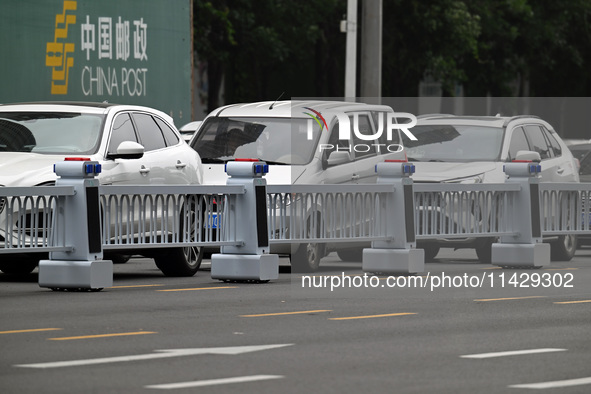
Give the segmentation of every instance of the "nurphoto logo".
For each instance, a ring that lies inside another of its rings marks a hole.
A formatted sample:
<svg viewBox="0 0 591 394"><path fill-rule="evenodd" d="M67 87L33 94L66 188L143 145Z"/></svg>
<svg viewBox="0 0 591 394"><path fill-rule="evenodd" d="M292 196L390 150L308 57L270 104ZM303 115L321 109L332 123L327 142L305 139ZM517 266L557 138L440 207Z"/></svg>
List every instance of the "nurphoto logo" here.
<svg viewBox="0 0 591 394"><path fill-rule="evenodd" d="M380 139L383 141L382 135L385 131L387 141L398 141L397 134L393 139L393 130L401 130L410 140L416 141L417 139L409 129L415 126L417 122L416 116L410 113L398 112L389 112L391 113L378 112L377 129L374 134L365 134L360 131L359 122L359 113L354 113L350 116L344 113L336 113L336 117L339 125L338 136L338 140L351 141L351 132L353 132L357 140L369 142L364 144L356 144L352 146L344 147L331 144L319 144L319 150L344 150L360 152L368 152L373 145L380 150L384 148L389 152L399 152L404 148L398 143L388 144L378 143ZM309 116L307 127L307 140L313 140L313 120L317 123L321 132L325 129L328 130L328 125L325 119L320 112L308 107L304 108L311 112L304 112L304 114ZM398 123L403 119L404 123ZM384 116L386 116L386 120L384 123Z"/></svg>

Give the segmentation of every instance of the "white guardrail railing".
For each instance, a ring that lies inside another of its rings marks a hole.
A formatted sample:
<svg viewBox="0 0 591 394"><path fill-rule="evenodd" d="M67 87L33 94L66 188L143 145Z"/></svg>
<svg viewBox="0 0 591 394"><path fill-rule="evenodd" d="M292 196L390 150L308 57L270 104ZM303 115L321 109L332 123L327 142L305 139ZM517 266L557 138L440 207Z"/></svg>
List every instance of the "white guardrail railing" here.
<svg viewBox="0 0 591 394"><path fill-rule="evenodd" d="M93 205L86 201L88 211L99 209L100 249L112 250L197 246L220 247L222 254L269 254L269 244L366 242L387 254L395 250L414 250L417 239L481 237L497 237L502 247L493 248L493 264L504 265L518 264L516 259L535 260L529 263L536 267L542 236L573 234L591 234L591 183L539 183L540 165L533 163L506 163L507 182L499 184L412 183L414 168L410 163L380 163L376 168L378 180L377 184L340 185L266 185L263 176L267 167L264 163L238 163L224 186L103 186L90 182L98 192L98 203ZM78 192L65 181L52 187L0 188L0 256L13 253L54 252L68 253L79 248L65 235L69 230L67 221L57 220L55 213L68 212ZM94 180L94 173L74 177L75 170L62 176L66 180ZM509 252L516 245L528 245L526 254ZM97 164L82 163L73 165L97 166ZM89 223L93 223L92 214L88 214ZM378 264L380 268L390 256ZM253 250L250 245L258 240ZM415 259L423 261L422 255Z"/></svg>
<svg viewBox="0 0 591 394"><path fill-rule="evenodd" d="M508 212L508 208L512 196L522 188L519 184L475 184L439 183L416 183L413 185L415 200L415 226L417 239L441 238L492 237L515 234Z"/></svg>
<svg viewBox="0 0 591 394"><path fill-rule="evenodd" d="M591 183L540 183L540 196L542 235L558 235L573 234L578 235L591 234Z"/></svg>
<svg viewBox="0 0 591 394"><path fill-rule="evenodd" d="M233 230L238 219L235 214L225 214L230 195L244 194L242 186L100 186L103 250L158 247L238 245L242 243ZM391 185L267 185L268 205L269 243L280 243L288 241L327 242L371 241L392 239L395 235L386 233L386 218L379 212L380 204L388 193L395 193ZM507 208L512 195L522 188L517 184L464 184L414 183L413 187L415 200L414 214L416 239L443 238L488 237L514 234L512 216L508 215ZM0 190L0 254L26 252L68 251L73 245L56 245L52 235L59 230L51 226L53 210L57 202L57 197L73 195L73 188L65 186L54 187L5 187ZM542 235L591 234L591 183L540 183L540 199ZM309 228L304 225L307 220Z"/></svg>
<svg viewBox="0 0 591 394"><path fill-rule="evenodd" d="M244 187L237 185L207 186L168 186L100 186L100 200L102 224L102 241L104 250L130 249L135 247L142 248L169 247L239 245L244 241L236 238L236 224L238 219L236 213L226 209L231 197L245 193Z"/></svg>
<svg viewBox="0 0 591 394"><path fill-rule="evenodd" d="M333 243L357 241L363 241L367 242L392 239L395 234L388 234L385 218L381 213L381 207L386 200L386 195L395 192L392 185L379 184L369 185L267 185L267 203L269 230L269 242L273 244L304 241L308 242Z"/></svg>
<svg viewBox="0 0 591 394"><path fill-rule="evenodd" d="M52 225L53 216L59 197L74 195L74 188L67 186L59 187L55 186L51 187L41 186L37 187L0 187L0 254L19 252L34 252L67 251L72 249L74 245L57 244L53 235L56 230Z"/></svg>
<svg viewBox="0 0 591 394"><path fill-rule="evenodd" d="M242 186L100 186L100 208L102 248L106 250L185 246L210 246L237 245L241 243L233 230L237 219L235 214L225 214L225 207L230 196L245 193ZM0 254L63 251L71 251L76 245L65 245L62 237L55 236L66 229L56 227L53 218L56 207L67 209L58 197L74 196L74 188L67 186L47 187L4 187L0 189Z"/></svg>

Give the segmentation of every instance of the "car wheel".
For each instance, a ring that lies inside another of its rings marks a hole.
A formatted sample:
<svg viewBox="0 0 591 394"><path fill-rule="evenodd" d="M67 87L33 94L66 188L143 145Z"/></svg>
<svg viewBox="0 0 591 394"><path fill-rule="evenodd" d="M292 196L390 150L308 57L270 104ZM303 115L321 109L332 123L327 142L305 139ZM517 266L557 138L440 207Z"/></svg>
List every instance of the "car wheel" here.
<svg viewBox="0 0 591 394"><path fill-rule="evenodd" d="M290 257L290 262L294 273L295 272L314 272L318 270L321 258L324 257L325 245L317 243L304 243L299 245L294 253ZM307 237L311 237L313 231L311 219L308 219L307 224ZM320 237L321 226L317 224L316 237Z"/></svg>
<svg viewBox="0 0 591 394"><path fill-rule="evenodd" d="M424 251L424 257L426 262L430 262L434 261L435 257L436 257L440 250L440 246L438 245L425 245L421 247Z"/></svg>
<svg viewBox="0 0 591 394"><path fill-rule="evenodd" d="M158 253L154 257L156 265L162 272L165 276L178 277L187 277L195 275L199 269L204 255L204 247L192 246L168 249ZM186 215L182 215L180 221L180 228L181 240L184 241L186 236L190 240L196 240L195 226L191 225L195 223L196 211L193 204L189 213L193 218L188 226L189 230L187 234L182 230L185 226Z"/></svg>
<svg viewBox="0 0 591 394"><path fill-rule="evenodd" d="M558 241L551 243L551 260L556 261L570 261L574 257L577 247L577 235L568 234L570 235L563 235L558 237Z"/></svg>
<svg viewBox="0 0 591 394"><path fill-rule="evenodd" d="M475 249L478 259L482 263L488 264L492 262L492 244L496 242L496 238L484 238L478 240Z"/></svg>
<svg viewBox="0 0 591 394"><path fill-rule="evenodd" d="M202 261L204 247L186 247L184 248L172 248L165 252L158 253L154 258L156 265L162 272L165 276L174 277L187 277L194 276L199 269Z"/></svg>
<svg viewBox="0 0 591 394"><path fill-rule="evenodd" d="M109 255L111 262L112 260L113 264L124 264L128 262L130 260L131 256L132 255L124 254L115 254L110 256Z"/></svg>
<svg viewBox="0 0 591 394"><path fill-rule="evenodd" d="M361 262L363 257L363 248L351 248L347 249L342 249L337 251L337 254L339 258L343 261L348 262Z"/></svg>
<svg viewBox="0 0 591 394"><path fill-rule="evenodd" d="M14 254L8 254L2 256L0 262L0 270L6 274L12 274L16 275L29 274L37 267L39 262L43 257L38 255Z"/></svg>

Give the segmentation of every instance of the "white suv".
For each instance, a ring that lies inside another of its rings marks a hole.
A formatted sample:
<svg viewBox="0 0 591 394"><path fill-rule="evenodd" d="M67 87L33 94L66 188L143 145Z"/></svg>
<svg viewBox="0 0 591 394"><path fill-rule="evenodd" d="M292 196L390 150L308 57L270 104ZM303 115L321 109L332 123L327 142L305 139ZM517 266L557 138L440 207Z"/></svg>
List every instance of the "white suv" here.
<svg viewBox="0 0 591 394"><path fill-rule="evenodd" d="M266 178L268 184L335 184L376 183L375 164L384 161L387 155L395 155L400 148L400 131L396 130L388 141L386 131L378 141L361 140L353 131L349 140L339 139L339 118L349 119L351 128L356 124L360 133L369 138L377 133L378 129L385 130L388 114L392 118L393 110L388 106L349 102L329 101L278 101L228 105L215 110L208 115L189 144L199 153L203 162L205 184L225 184L227 177L224 171L224 162L238 158L259 158L271 166ZM343 260L361 261L362 245L348 244L304 244L292 252L289 245L271 245L272 253L292 254L292 266L301 271L312 271L318 268L320 259L329 252L335 249Z"/></svg>
<svg viewBox="0 0 591 394"><path fill-rule="evenodd" d="M46 186L55 184L56 175L53 171L53 165L67 157L83 157L101 162L102 172L98 178L102 185L202 184L201 162L197 153L186 144L175 127L172 118L164 113L147 107L98 103L47 103L0 104L0 186ZM201 248L165 249L159 252L151 251L158 267L167 275L177 276L193 275L199 267L203 253ZM41 257L38 253L29 255L0 254L0 269L6 273L23 273L32 271ZM0 222L0 243L13 234L6 234L4 223ZM123 263L128 255L117 254L106 257ZM0 214L3 207L0 200Z"/></svg>

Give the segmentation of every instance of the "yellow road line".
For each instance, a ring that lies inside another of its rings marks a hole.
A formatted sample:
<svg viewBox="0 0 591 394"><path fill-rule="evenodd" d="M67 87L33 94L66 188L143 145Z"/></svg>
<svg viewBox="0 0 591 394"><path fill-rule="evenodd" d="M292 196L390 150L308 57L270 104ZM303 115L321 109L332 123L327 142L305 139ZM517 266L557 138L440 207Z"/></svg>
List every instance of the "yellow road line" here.
<svg viewBox="0 0 591 394"><path fill-rule="evenodd" d="M111 287L111 289L120 288L132 288L151 287L158 287L165 286L162 284L152 284L148 285L137 285L119 286L115 286Z"/></svg>
<svg viewBox="0 0 591 394"><path fill-rule="evenodd" d="M103 338L110 337L125 336L138 335L155 334L158 332L142 331L137 332L119 333L106 334L92 335L83 336L65 337L52 338L48 338L48 340L69 340L88 339Z"/></svg>
<svg viewBox="0 0 591 394"><path fill-rule="evenodd" d="M177 289L173 289L157 290L155 291L164 292L170 292L189 291L205 290L220 289L226 289L237 288L237 286L223 286L221 287L211 287L193 288Z"/></svg>
<svg viewBox="0 0 591 394"><path fill-rule="evenodd" d="M591 300L579 300L577 301L570 301L558 302L554 302L554 304L567 304L584 303L591 303Z"/></svg>
<svg viewBox="0 0 591 394"><path fill-rule="evenodd" d="M546 298L546 296L527 296L523 297L515 297L507 298L487 299L476 299L473 301L485 302L490 301L494 301L513 300L525 299L538 298Z"/></svg>
<svg viewBox="0 0 591 394"><path fill-rule="evenodd" d="M347 317L333 318L329 318L329 320L343 320L362 319L375 318L384 317L399 316L410 315L414 315L418 313L394 313L392 314L383 314L377 315L357 316Z"/></svg>
<svg viewBox="0 0 591 394"><path fill-rule="evenodd" d="M240 317L261 317L270 316L291 315L298 314L315 313L330 312L333 310L309 310L307 311L298 311L290 312L270 313L264 314L244 315L240 315Z"/></svg>
<svg viewBox="0 0 591 394"><path fill-rule="evenodd" d="M4 331L0 331L0 334L8 334L21 333L36 332L51 331L60 330L64 330L61 328L42 328L40 329L30 329L18 330Z"/></svg>

